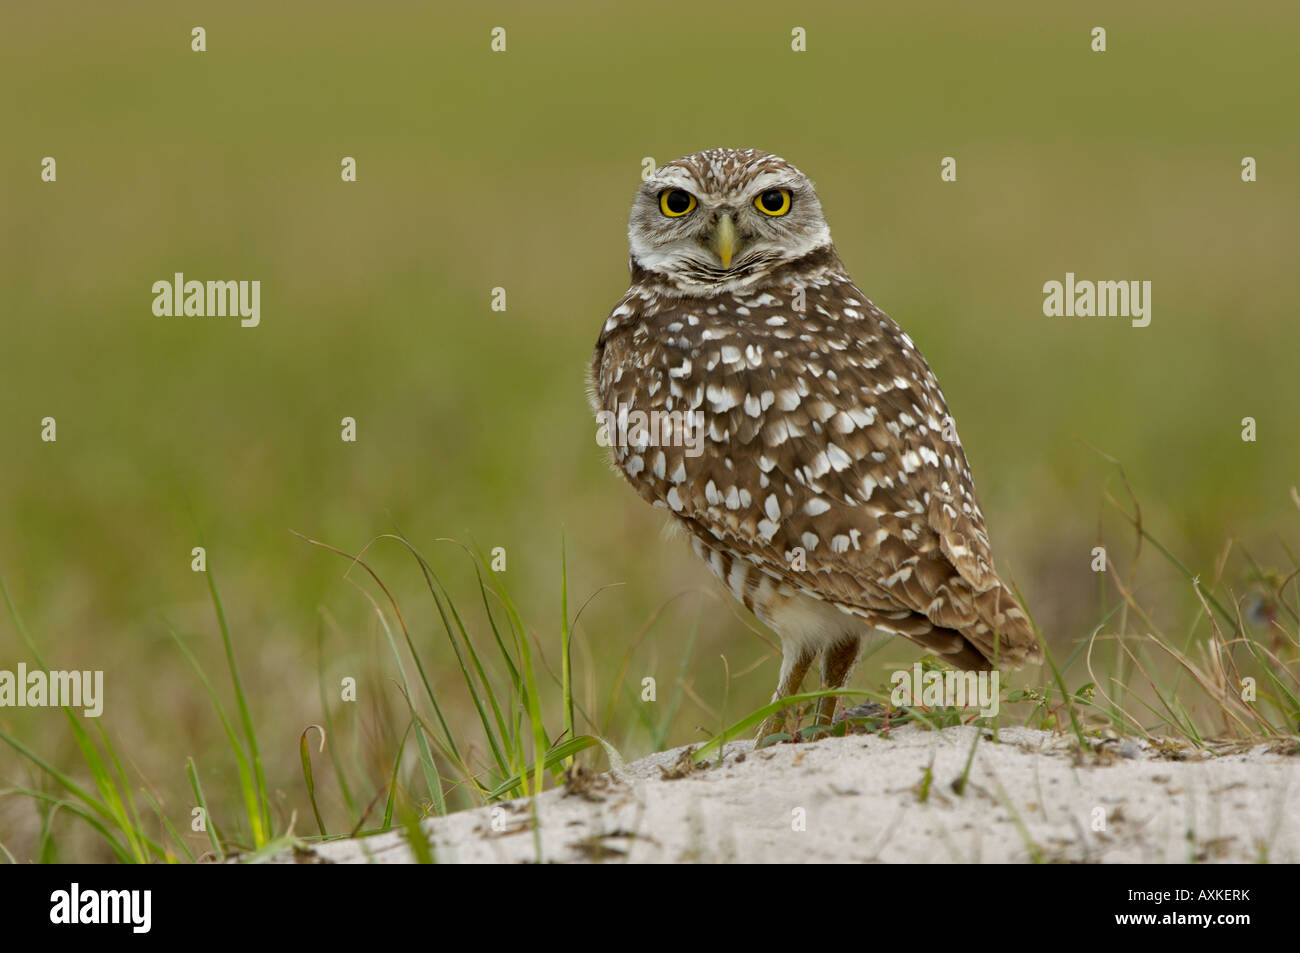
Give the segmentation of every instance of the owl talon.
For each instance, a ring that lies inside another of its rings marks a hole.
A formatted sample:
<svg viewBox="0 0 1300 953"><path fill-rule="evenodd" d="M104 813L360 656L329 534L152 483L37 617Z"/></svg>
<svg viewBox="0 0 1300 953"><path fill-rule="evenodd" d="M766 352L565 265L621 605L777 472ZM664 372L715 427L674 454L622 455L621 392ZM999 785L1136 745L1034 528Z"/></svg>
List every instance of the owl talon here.
<svg viewBox="0 0 1300 953"><path fill-rule="evenodd" d="M833 723L837 724L843 721L853 721L882 718L890 714L887 706L874 702L869 702L845 709L836 716Z"/></svg>

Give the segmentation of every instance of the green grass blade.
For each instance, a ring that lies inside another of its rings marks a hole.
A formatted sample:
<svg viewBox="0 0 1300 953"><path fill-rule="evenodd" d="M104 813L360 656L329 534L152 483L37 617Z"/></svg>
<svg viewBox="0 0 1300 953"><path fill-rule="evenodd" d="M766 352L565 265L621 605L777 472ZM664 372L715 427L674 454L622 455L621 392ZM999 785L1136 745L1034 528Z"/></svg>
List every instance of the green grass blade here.
<svg viewBox="0 0 1300 953"><path fill-rule="evenodd" d="M328 833L317 803L309 746L307 738L308 734L312 728L316 728L320 734L320 751L324 750L326 739L325 730L319 725L313 724L306 727L300 736L300 759L307 791L309 799L318 828L322 837L327 837Z"/></svg>
<svg viewBox="0 0 1300 953"><path fill-rule="evenodd" d="M599 739L590 735L581 735L574 738L565 740L556 745L538 765L528 765L519 773L507 779L490 792L488 796L489 800L495 800L522 786L526 787L526 779L530 773L540 777L545 770L553 770L578 752L598 745L605 747L608 752L614 750Z"/></svg>
<svg viewBox="0 0 1300 953"><path fill-rule="evenodd" d="M572 684L571 639L571 629L568 616L567 579L567 557L565 543L562 535L561 544L561 637L562 665L562 692L564 716L564 736L571 738L575 736L574 706Z"/></svg>
<svg viewBox="0 0 1300 953"><path fill-rule="evenodd" d="M398 776L406 742L415 723L416 719L412 718L408 725L398 746L390 778L389 790L382 827L386 830L390 828L398 789Z"/></svg>
<svg viewBox="0 0 1300 953"><path fill-rule="evenodd" d="M981 731L977 729L965 763L963 772L959 779L954 783L954 789L958 796L963 796L973 764L975 753L982 735Z"/></svg>
<svg viewBox="0 0 1300 953"><path fill-rule="evenodd" d="M1071 694L1067 691L1060 669L1057 665L1051 653L1041 630L1025 605L1025 601L1017 588L1015 594L1022 607L1039 643L1053 676L1055 682L1064 700L1071 723L1080 745L1086 749L1086 743L1081 723L1077 715Z"/></svg>
<svg viewBox="0 0 1300 953"><path fill-rule="evenodd" d="M14 786L8 790L71 812L80 818L97 831L119 861L124 864L132 864L135 860L133 854L117 840L107 826L96 816L73 802L58 799L44 792L20 786Z"/></svg>
<svg viewBox="0 0 1300 953"><path fill-rule="evenodd" d="M138 862L145 862L149 840L140 836L137 825L133 826L116 785L76 714L70 707L63 706L63 711L100 795L97 802L66 776L35 756L31 751L3 732L0 736L39 766L69 791L81 799L93 810L115 826L126 838L133 857ZM2 577L0 577L0 591L3 595L8 612L22 640L42 670L48 674L50 670L26 629Z"/></svg>
<svg viewBox="0 0 1300 953"><path fill-rule="evenodd" d="M545 758L543 754L550 747L541 711L538 684L532 660L532 652L527 633L519 615L503 585L494 576L493 583L498 597L506 609L520 657L520 668L523 674L525 690L521 699L532 729L534 757L533 793L540 793L543 787Z"/></svg>
<svg viewBox="0 0 1300 953"><path fill-rule="evenodd" d="M663 750L672 725L676 719L684 698L686 681L704 610L704 601L701 597L674 685L662 717L653 728L651 737L652 749L656 751Z"/></svg>
<svg viewBox="0 0 1300 953"><path fill-rule="evenodd" d="M385 595L403 632L404 638L414 660L443 733L440 745L454 763L463 765L464 761L460 754L451 731L424 672L423 666L396 600L376 572L358 557L325 543L296 534L310 544L342 556L366 572ZM384 631L396 663L408 706L414 712L409 682L400 652L383 610L373 595L345 574L344 578L354 585L370 603ZM437 772L433 765L424 728L417 724L416 730L431 798L445 811ZM401 539L399 537L387 535L383 538Z"/></svg>
<svg viewBox="0 0 1300 953"><path fill-rule="evenodd" d="M55 781L68 792L82 801L104 820L115 823L115 819L108 807L75 782L72 778L54 767L1 728L0 738L33 763L44 773Z"/></svg>
<svg viewBox="0 0 1300 953"><path fill-rule="evenodd" d="M482 726L492 756L502 774L509 773L509 762L503 748L507 732L506 724L494 690L452 598L431 566L419 551L405 539L393 536L409 549L419 564L441 620L447 638L457 662ZM473 666L473 670L478 680L477 686L455 636L457 631ZM494 729L483 703L484 696L491 708L496 725ZM476 576L486 604L486 591L476 565ZM489 613L489 621L494 623Z"/></svg>
<svg viewBox="0 0 1300 953"><path fill-rule="evenodd" d="M421 764L430 797L439 815L447 813L441 787L441 781L429 747L422 721L417 718L414 729L421 758ZM397 664L405 699L414 717L416 713L410 698L410 687L396 642L384 613L373 599L371 600L381 626L384 631Z"/></svg>
<svg viewBox="0 0 1300 953"><path fill-rule="evenodd" d="M161 805L151 792L146 789L142 792L157 816L161 824L184 854L190 863L194 863L194 856L164 811ZM175 856L168 850L167 855L168 862L176 862Z"/></svg>
<svg viewBox="0 0 1300 953"><path fill-rule="evenodd" d="M223 644L241 721L245 734L255 787L258 809L250 818L255 847L261 847L269 838L270 824L269 798L253 723L236 663L231 636L211 565L209 565L205 573Z"/></svg>
<svg viewBox="0 0 1300 953"><path fill-rule="evenodd" d="M408 845L417 864L431 864L435 862L432 846L422 824L418 813L413 811L405 811L403 818L403 829Z"/></svg>
<svg viewBox="0 0 1300 953"><path fill-rule="evenodd" d="M188 757L186 765L187 774L198 806L201 810L204 823L204 827L217 862L223 862L226 858L226 854L222 846L198 776L197 767L193 759Z"/></svg>
<svg viewBox="0 0 1300 953"><path fill-rule="evenodd" d="M318 685L324 730L332 737L336 738L340 737L335 730L328 693L326 687L323 654L323 637L324 619L317 628L317 651ZM347 779L347 775L337 745L330 745L330 758L341 795L350 815L355 818L358 814L359 810Z"/></svg>
<svg viewBox="0 0 1300 953"><path fill-rule="evenodd" d="M245 750L225 712L224 706L198 660L176 631L164 619L164 624L181 652L194 670L215 710L226 735L228 743L235 757L240 789L250 830L255 831L259 823L260 813L255 781Z"/></svg>
<svg viewBox="0 0 1300 953"><path fill-rule="evenodd" d="M146 862L146 840L131 788L116 752L101 723L96 719L95 725L104 749L107 753L117 774L117 779L114 783L115 791L119 782L123 805L123 817L128 821L128 838L141 863Z"/></svg>

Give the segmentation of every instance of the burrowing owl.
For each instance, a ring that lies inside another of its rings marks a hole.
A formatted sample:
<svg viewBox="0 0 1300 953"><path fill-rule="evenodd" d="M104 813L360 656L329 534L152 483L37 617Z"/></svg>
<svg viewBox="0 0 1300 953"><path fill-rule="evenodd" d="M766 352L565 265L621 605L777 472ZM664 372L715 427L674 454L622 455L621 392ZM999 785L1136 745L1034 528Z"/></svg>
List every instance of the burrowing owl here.
<svg viewBox="0 0 1300 953"><path fill-rule="evenodd" d="M646 180L634 202L629 225L631 286L603 325L591 364L592 402L605 424L617 421L612 462L640 494L684 527L698 556L744 605L781 636L783 659L774 701L797 691L809 666L820 654L825 688L842 688L856 662L863 637L877 630L903 636L964 670L1037 661L1042 655L1026 617L995 570L971 474L936 378L910 338L855 286L835 250L817 195L807 177L783 159L755 150L713 149L667 163ZM835 698L821 701L816 717L829 722ZM760 738L783 723L774 716L760 729Z"/></svg>

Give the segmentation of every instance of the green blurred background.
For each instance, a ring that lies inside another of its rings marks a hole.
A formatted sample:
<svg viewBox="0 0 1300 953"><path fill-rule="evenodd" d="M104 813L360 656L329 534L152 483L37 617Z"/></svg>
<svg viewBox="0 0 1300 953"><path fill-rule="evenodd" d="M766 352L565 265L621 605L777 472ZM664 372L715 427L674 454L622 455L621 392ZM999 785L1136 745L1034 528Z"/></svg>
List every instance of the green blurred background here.
<svg viewBox="0 0 1300 953"><path fill-rule="evenodd" d="M225 601L279 808L304 810L296 747L303 725L321 719L317 679L362 678L363 698L339 743L380 784L403 724L392 661L367 601L341 576L346 564L292 536L291 529L351 551L395 527L419 544L473 603L465 561L440 536L507 548L506 582L553 666L558 666L560 546L567 539L570 614L603 585L581 619L575 665L581 694L628 756L644 753L647 739L630 693L610 712L604 696L635 632L667 606L630 661L629 678L674 679L700 599L678 593L706 592L688 699L668 741L687 742L768 697L778 660L652 511L607 468L585 400L584 371L600 324L627 284L626 216L645 155L661 162L712 145L754 146L788 157L816 182L841 255L860 286L912 334L941 379L976 475L1000 568L1017 582L1054 647L1065 654L1099 619L1098 585L1088 566L1113 470L1096 449L1122 461L1151 530L1194 571L1209 573L1230 536L1277 563L1300 517L1287 492L1298 481L1295 284L1300 197L1296 7L1280 3L1078 4L720 4L140 3L4 4L0 40L0 574L52 666L106 671L105 727L179 816L189 813L183 758L194 755L218 793L233 785L219 725L162 623L176 625L220 684L223 661L202 577L190 571L190 548L204 542ZM1153 322L1042 316L1042 284L1070 270L1080 278L1151 280ZM263 321L154 317L150 285L179 271L194 279L260 279ZM373 554L451 699L461 698L418 573L394 546L379 544ZM60 764L76 762L59 713L2 710L0 723ZM1152 575L1142 592L1161 621L1181 625L1195 606L1175 576ZM40 819L27 799L0 799L0 839L21 854ZM30 661L9 618L0 614L0 669ZM864 665L862 685L916 654L903 646ZM0 782L40 783L9 750L0 751ZM1109 51L1091 53L1089 30L1107 27ZM359 182L340 182L341 157L356 157ZM941 157L957 157L958 182L940 182ZM1259 182L1240 181L1244 155L1258 158ZM493 26L507 28L507 53L489 52ZM207 53L190 52L191 27L207 29ZM341 417L357 418L357 443L340 441ZM45 155L57 158L58 183L39 181ZM38 439L44 416L57 418L57 443ZM790 51L792 27L807 29L807 53ZM490 310L493 287L507 288L508 311ZM1258 421L1258 442L1240 440L1244 416ZM1132 544L1106 516L1117 553Z"/></svg>

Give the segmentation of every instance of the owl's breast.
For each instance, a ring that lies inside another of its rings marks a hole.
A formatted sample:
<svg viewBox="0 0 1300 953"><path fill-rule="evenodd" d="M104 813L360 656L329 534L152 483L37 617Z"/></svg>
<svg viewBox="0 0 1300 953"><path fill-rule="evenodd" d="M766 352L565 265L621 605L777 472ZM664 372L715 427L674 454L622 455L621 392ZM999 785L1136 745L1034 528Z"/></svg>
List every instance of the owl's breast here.
<svg viewBox="0 0 1300 953"><path fill-rule="evenodd" d="M969 550L979 555L971 576L982 576L986 540L965 457L934 375L907 335L845 278L815 286L705 299L680 299L624 323L604 337L598 358L599 404L613 425L614 463L646 499L670 510L715 537L737 537L782 548L797 545L847 557L893 544L903 553L938 554L941 539L971 538Z"/></svg>

